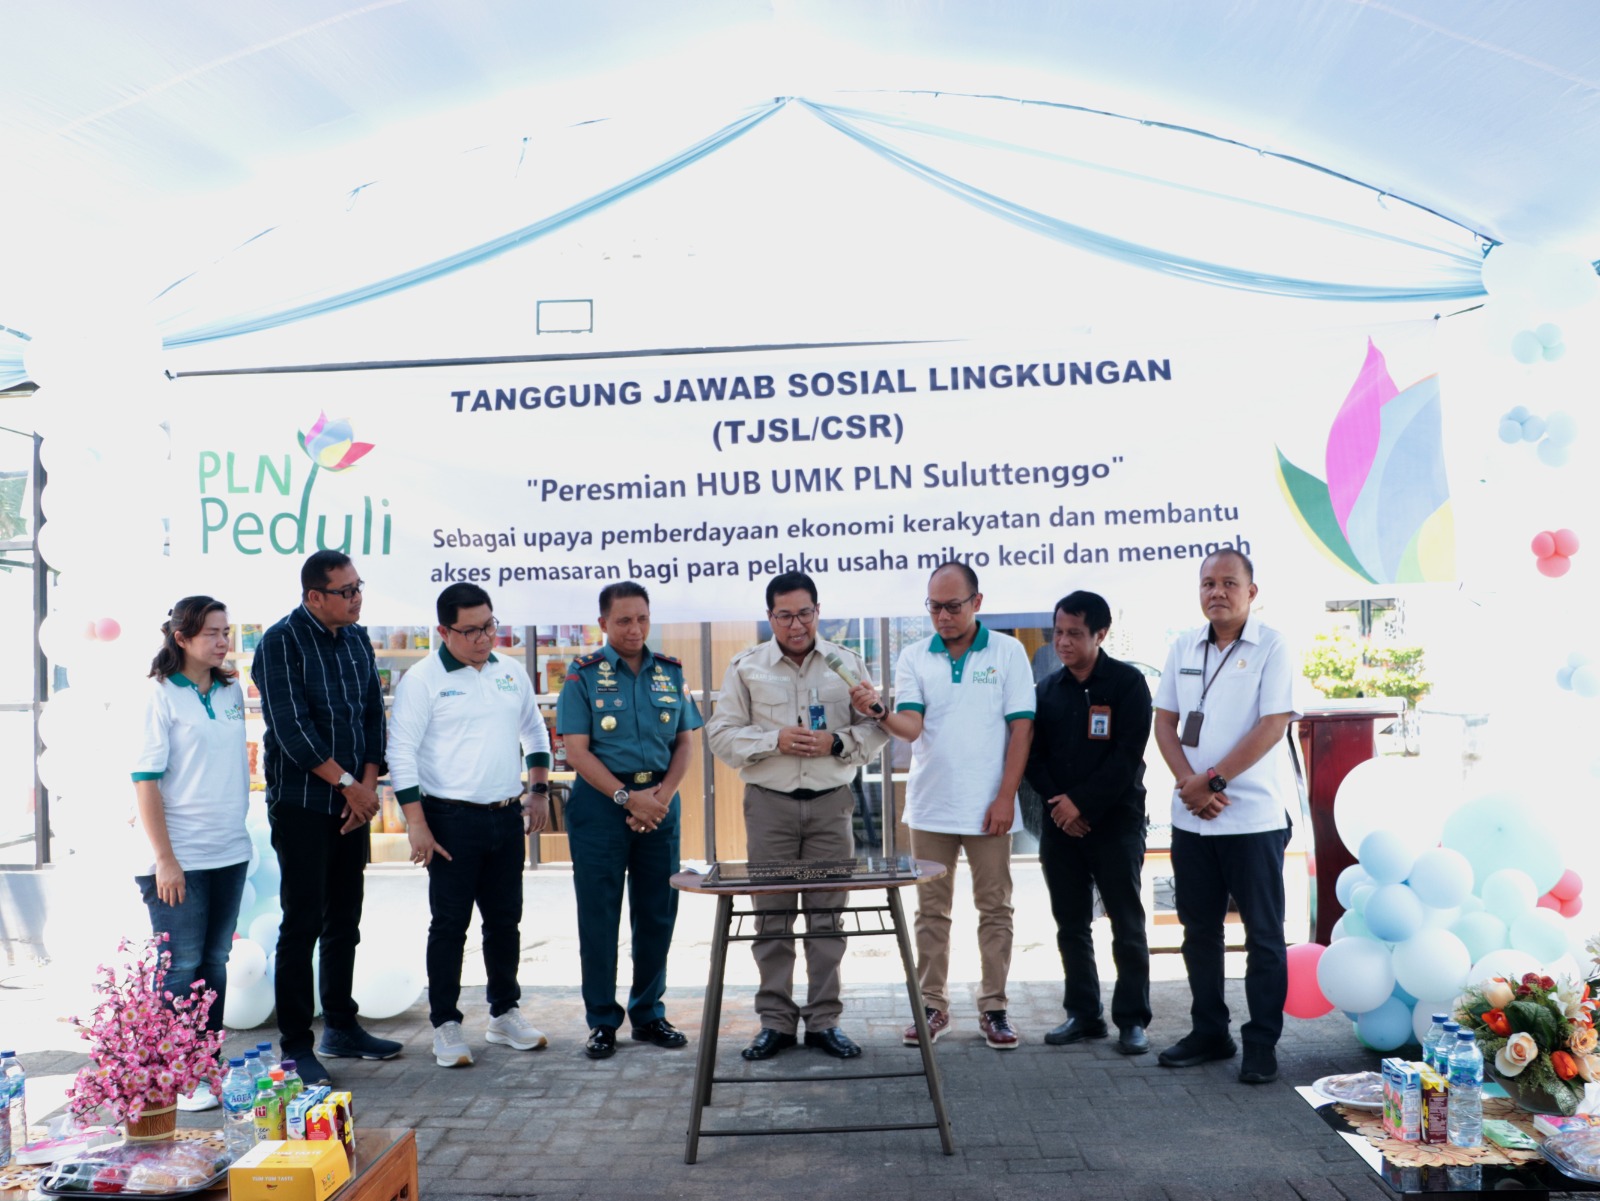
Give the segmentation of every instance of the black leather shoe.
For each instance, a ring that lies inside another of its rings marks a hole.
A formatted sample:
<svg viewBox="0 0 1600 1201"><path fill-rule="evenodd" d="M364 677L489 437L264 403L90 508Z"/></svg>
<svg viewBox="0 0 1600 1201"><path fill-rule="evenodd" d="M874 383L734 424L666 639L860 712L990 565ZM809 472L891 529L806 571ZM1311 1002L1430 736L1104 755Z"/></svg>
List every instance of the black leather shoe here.
<svg viewBox="0 0 1600 1201"><path fill-rule="evenodd" d="M1238 1078L1242 1083L1253 1084L1264 1084L1274 1082L1278 1077L1278 1068L1274 1048L1246 1042Z"/></svg>
<svg viewBox="0 0 1600 1201"><path fill-rule="evenodd" d="M782 1051L797 1046L797 1040L794 1034L763 1027L748 1046L741 1051L742 1058L752 1061L762 1060L772 1058Z"/></svg>
<svg viewBox="0 0 1600 1201"><path fill-rule="evenodd" d="M616 1052L616 1029L611 1027L601 1026L592 1029L584 1048L586 1056L592 1059L602 1059L611 1057Z"/></svg>
<svg viewBox="0 0 1600 1201"><path fill-rule="evenodd" d="M1104 1022L1091 1023L1085 1022L1075 1017L1069 1017L1066 1021L1043 1035L1045 1043L1056 1046L1073 1044L1090 1039L1100 1039L1108 1036L1108 1029Z"/></svg>
<svg viewBox="0 0 1600 1201"><path fill-rule="evenodd" d="M687 1037L670 1024L664 1017L639 1026L634 1026L631 1033L633 1041L648 1042L657 1047L669 1049L678 1049L687 1045Z"/></svg>
<svg viewBox="0 0 1600 1201"><path fill-rule="evenodd" d="M819 1048L832 1057L846 1059L857 1057L862 1054L862 1048L856 1044L838 1027L832 1027L819 1030L807 1030L804 1040L806 1046Z"/></svg>
<svg viewBox="0 0 1600 1201"><path fill-rule="evenodd" d="M1122 1054L1131 1056L1148 1053L1150 1049L1150 1043L1145 1027L1138 1025L1132 1025L1120 1030L1116 1048Z"/></svg>
<svg viewBox="0 0 1600 1201"><path fill-rule="evenodd" d="M1158 1061L1162 1066L1181 1068L1197 1066L1204 1063L1232 1058L1237 1052L1237 1046L1231 1038L1225 1037L1220 1040L1209 1040L1198 1037L1191 1033L1177 1043L1159 1053Z"/></svg>

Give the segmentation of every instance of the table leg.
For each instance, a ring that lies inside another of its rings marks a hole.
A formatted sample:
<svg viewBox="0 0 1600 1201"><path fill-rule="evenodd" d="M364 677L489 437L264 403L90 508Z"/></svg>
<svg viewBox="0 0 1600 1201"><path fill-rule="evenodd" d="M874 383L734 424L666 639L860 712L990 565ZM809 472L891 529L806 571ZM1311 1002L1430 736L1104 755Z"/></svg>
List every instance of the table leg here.
<svg viewBox="0 0 1600 1201"><path fill-rule="evenodd" d="M726 894L719 896L703 1011L700 1042L684 1162L691 1165L696 1162L704 1106L710 1103L711 1098L722 1001L728 939L732 922L733 896Z"/></svg>
<svg viewBox="0 0 1600 1201"><path fill-rule="evenodd" d="M908 993L918 1034L919 1047L930 1097L934 1110L943 1150L946 1155L953 1155L954 1151L951 1129L944 1102L941 1080L933 1050L924 1004L898 888L886 889L888 904L904 968Z"/></svg>

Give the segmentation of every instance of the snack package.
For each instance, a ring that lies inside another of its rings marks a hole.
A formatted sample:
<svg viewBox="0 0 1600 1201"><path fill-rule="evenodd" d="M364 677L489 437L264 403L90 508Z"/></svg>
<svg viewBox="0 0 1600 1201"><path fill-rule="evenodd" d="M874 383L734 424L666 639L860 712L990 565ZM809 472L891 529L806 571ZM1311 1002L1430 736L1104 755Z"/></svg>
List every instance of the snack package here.
<svg viewBox="0 0 1600 1201"><path fill-rule="evenodd" d="M1390 1138L1413 1142L1419 1141L1422 1136L1422 1106L1421 1075L1414 1064L1402 1059L1391 1057L1382 1060L1381 1065L1384 1082L1383 1126Z"/></svg>

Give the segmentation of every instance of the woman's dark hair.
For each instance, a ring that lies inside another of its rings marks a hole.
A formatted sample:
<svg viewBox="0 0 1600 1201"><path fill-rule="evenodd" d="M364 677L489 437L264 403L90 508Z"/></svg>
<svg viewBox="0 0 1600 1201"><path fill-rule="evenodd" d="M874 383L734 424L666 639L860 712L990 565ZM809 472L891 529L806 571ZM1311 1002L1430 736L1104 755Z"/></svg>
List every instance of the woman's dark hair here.
<svg viewBox="0 0 1600 1201"><path fill-rule="evenodd" d="M210 613L226 610L226 605L221 601L204 594L181 598L169 612L169 618L161 627L164 637L163 646L153 660L149 677L165 679L182 672L185 661L184 649L177 641L178 635L191 640L199 636ZM225 664L211 669L211 675L214 682L225 685L235 678L236 672ZM198 685L201 681L190 681Z"/></svg>

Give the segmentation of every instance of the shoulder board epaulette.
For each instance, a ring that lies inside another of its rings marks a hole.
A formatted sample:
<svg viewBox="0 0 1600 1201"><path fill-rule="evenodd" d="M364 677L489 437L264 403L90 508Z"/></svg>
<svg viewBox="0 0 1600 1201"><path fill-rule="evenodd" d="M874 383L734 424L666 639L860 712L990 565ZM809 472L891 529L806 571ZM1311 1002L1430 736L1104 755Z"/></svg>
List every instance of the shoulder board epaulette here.
<svg viewBox="0 0 1600 1201"><path fill-rule="evenodd" d="M681 660L677 658L658 651L654 652L654 656L657 660L679 667L683 666Z"/></svg>
<svg viewBox="0 0 1600 1201"><path fill-rule="evenodd" d="M590 667L604 660L605 657L602 651L596 651L576 661L573 666L579 669Z"/></svg>

